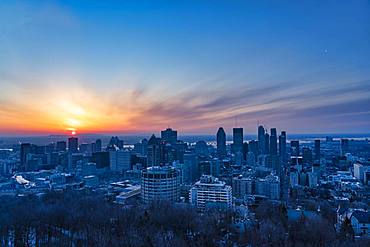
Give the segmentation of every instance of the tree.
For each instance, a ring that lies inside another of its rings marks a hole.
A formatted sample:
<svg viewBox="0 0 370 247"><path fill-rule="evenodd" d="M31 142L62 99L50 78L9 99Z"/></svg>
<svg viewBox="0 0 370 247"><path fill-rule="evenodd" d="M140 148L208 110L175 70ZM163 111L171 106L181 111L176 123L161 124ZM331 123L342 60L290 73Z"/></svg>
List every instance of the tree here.
<svg viewBox="0 0 370 247"><path fill-rule="evenodd" d="M347 217L346 216L343 222L340 227L339 238L339 239L343 241L346 240L354 240L354 232L350 219Z"/></svg>

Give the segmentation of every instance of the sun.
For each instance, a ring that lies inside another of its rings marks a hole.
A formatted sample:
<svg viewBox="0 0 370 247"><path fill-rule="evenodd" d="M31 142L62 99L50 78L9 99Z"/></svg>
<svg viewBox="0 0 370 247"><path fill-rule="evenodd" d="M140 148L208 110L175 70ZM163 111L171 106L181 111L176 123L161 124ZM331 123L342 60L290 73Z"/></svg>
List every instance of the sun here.
<svg viewBox="0 0 370 247"><path fill-rule="evenodd" d="M77 134L75 130L73 130L72 132L71 130L71 135L73 135L73 136Z"/></svg>

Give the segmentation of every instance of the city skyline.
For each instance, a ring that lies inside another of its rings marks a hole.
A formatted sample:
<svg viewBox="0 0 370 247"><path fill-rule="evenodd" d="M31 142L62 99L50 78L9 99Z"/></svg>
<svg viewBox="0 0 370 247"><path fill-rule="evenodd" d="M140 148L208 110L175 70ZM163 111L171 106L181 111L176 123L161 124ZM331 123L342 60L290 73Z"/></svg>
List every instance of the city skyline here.
<svg viewBox="0 0 370 247"><path fill-rule="evenodd" d="M69 134L75 131L79 134L128 134L158 132L168 126L187 134L214 134L221 125L230 136L232 127L243 127L246 134L255 134L258 123L292 133L370 133L370 49L369 34L370 26L370 2L363 0L352 3L341 1L318 2L308 1L276 3L269 1L234 2L190 1L163 2L145 1L106 2L42 1L1 1L0 6L0 102L0 135L34 135Z"/></svg>

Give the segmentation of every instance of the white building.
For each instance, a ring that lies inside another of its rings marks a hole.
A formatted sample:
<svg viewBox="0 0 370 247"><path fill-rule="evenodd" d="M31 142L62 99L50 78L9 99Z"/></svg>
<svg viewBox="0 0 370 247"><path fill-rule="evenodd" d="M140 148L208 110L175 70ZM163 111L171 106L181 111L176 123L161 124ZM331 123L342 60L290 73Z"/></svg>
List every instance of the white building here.
<svg viewBox="0 0 370 247"><path fill-rule="evenodd" d="M124 172L131 169L131 155L130 151L122 150L118 150L116 151L111 151L109 152L110 164L110 169L111 171L120 172Z"/></svg>
<svg viewBox="0 0 370 247"><path fill-rule="evenodd" d="M357 162L353 165L354 178L355 177L362 182L364 182L364 176L365 172L366 172L370 171L370 164L367 163Z"/></svg>
<svg viewBox="0 0 370 247"><path fill-rule="evenodd" d="M219 208L230 208L232 205L232 190L231 186L226 185L225 182L220 181L216 178L212 176L203 175L198 182L195 183L190 190L189 196L190 202L192 205L196 206L198 210L203 211L208 208L216 207Z"/></svg>

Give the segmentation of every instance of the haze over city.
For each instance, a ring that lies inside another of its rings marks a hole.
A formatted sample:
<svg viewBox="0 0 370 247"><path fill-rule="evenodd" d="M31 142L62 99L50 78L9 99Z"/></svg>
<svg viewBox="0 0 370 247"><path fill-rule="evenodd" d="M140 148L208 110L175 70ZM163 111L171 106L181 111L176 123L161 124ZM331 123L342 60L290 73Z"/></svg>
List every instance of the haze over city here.
<svg viewBox="0 0 370 247"><path fill-rule="evenodd" d="M234 1L136 1L18 1L2 0L0 6L0 135L33 135L77 133L142 133L157 132L167 126L180 129L182 133L214 134L220 125L227 129L237 126L246 127L246 133L254 133L258 123L286 130L290 133L370 133L370 126L370 14L370 2L365 0L351 1Z"/></svg>

